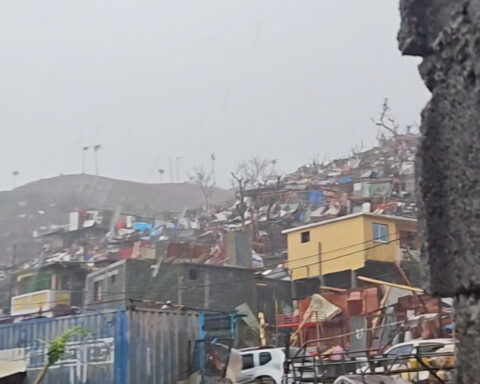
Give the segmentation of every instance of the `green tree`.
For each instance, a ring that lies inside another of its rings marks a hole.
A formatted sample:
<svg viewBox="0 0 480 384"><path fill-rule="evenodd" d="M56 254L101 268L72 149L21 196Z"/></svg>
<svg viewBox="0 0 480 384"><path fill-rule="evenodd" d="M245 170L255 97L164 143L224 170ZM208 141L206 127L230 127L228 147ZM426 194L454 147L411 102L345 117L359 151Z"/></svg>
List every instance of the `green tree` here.
<svg viewBox="0 0 480 384"><path fill-rule="evenodd" d="M54 364L61 359L64 355L66 350L66 346L70 338L77 335L86 335L88 332L82 327L77 326L70 329L65 330L61 335L45 343L48 345L47 360L38 376L33 384L39 384L42 382L46 375L50 366Z"/></svg>

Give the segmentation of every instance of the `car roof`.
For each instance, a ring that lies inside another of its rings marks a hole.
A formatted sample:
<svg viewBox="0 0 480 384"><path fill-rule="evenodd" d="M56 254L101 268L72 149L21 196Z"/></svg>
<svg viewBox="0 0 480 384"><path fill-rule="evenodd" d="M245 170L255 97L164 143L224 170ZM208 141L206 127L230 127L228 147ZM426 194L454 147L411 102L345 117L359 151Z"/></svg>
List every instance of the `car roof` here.
<svg viewBox="0 0 480 384"><path fill-rule="evenodd" d="M270 352L274 352L279 351L283 353L283 352L282 348L266 347L251 347L247 348L241 349L239 351L241 354L255 352L264 352L266 351Z"/></svg>
<svg viewBox="0 0 480 384"><path fill-rule="evenodd" d="M416 339L409 341L393 345L385 351L387 352L392 349L395 348L407 345L411 345L415 347L425 344L436 344L434 343L443 344L449 344L454 343L457 341L455 339L449 338L440 338L436 339Z"/></svg>

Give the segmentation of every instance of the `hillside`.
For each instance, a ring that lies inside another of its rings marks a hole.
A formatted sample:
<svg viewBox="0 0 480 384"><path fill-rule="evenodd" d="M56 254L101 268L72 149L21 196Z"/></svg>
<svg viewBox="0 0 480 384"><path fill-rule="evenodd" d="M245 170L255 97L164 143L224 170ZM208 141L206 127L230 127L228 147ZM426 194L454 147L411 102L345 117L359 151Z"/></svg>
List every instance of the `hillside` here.
<svg viewBox="0 0 480 384"><path fill-rule="evenodd" d="M89 208L114 210L118 208L122 211L139 215L151 216L162 211L175 211L202 206L204 199L198 186L188 183L174 183L148 184L88 175L67 175L44 179L21 186L11 191L0 192L0 264L9 263L9 257L7 250L16 244L18 260L28 258L37 247L32 238L32 230L51 224L62 224L68 222L68 213L73 210ZM213 195L213 202L225 201L231 197L231 191L216 189Z"/></svg>

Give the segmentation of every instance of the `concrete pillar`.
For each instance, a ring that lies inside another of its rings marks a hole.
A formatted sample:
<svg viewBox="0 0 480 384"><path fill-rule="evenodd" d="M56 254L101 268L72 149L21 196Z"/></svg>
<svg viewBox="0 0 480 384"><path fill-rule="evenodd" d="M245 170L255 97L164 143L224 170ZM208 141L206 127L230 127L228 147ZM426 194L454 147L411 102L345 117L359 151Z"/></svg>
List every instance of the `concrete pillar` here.
<svg viewBox="0 0 480 384"><path fill-rule="evenodd" d="M421 128L422 138L418 152L416 174L418 187L419 221L422 238L422 256L427 291L440 296L453 296L455 300L455 320L461 343L457 349L457 383L480 383L480 0L400 0L402 22L398 37L400 50L406 55L419 56L423 58L419 68L422 79L433 96L423 111Z"/></svg>

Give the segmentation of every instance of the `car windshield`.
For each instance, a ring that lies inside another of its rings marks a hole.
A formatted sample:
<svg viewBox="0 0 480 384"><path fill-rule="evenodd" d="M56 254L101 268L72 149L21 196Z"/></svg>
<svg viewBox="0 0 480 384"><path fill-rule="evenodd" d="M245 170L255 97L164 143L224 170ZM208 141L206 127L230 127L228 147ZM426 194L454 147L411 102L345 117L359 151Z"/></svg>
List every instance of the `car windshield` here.
<svg viewBox="0 0 480 384"><path fill-rule="evenodd" d="M411 353L413 349L413 345L411 344L407 344L409 345L405 345L394 348L389 351L386 355L389 357L395 357L407 355L411 354Z"/></svg>

